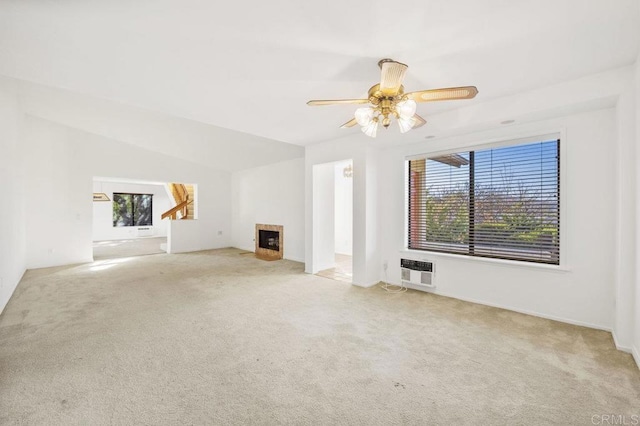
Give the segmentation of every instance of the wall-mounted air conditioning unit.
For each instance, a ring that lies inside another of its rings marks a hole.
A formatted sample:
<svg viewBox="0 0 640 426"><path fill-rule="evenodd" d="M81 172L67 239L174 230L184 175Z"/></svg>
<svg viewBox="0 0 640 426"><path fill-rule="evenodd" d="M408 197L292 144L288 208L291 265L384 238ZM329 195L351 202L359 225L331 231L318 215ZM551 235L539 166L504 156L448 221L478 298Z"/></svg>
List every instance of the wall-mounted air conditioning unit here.
<svg viewBox="0 0 640 426"><path fill-rule="evenodd" d="M432 262L407 259L401 258L401 279L404 285L413 289L426 291L435 289L435 276L434 265Z"/></svg>
<svg viewBox="0 0 640 426"><path fill-rule="evenodd" d="M136 236L139 237L148 237L153 235L153 228L151 227L138 227L136 231Z"/></svg>

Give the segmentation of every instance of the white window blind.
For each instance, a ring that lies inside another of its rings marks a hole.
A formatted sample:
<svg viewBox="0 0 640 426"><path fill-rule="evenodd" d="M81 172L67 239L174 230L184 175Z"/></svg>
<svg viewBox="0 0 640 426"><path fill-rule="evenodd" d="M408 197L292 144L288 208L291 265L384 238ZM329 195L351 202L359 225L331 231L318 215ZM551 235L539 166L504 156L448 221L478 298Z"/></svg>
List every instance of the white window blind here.
<svg viewBox="0 0 640 426"><path fill-rule="evenodd" d="M459 254L553 264L559 264L560 197L560 141L556 139L536 142L408 160L408 248Z"/></svg>

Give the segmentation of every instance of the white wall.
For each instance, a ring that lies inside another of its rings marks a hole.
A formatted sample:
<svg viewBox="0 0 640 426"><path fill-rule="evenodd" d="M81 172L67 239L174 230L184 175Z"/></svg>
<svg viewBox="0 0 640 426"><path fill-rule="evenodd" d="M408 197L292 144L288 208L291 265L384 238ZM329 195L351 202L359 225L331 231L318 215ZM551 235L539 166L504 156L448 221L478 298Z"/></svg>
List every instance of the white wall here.
<svg viewBox="0 0 640 426"><path fill-rule="evenodd" d="M1 313L21 278L26 268L26 227L24 205L25 201L24 184L25 177L24 166L24 153L21 141L22 134L23 116L20 106L17 84L12 80L0 77L0 186L2 190L2 206L0 210L0 313Z"/></svg>
<svg viewBox="0 0 640 426"><path fill-rule="evenodd" d="M255 223L282 225L284 229L284 258L299 261L304 261L304 189L304 159L299 158L237 172L232 174L232 245L238 248L251 251L255 251Z"/></svg>
<svg viewBox="0 0 640 426"><path fill-rule="evenodd" d="M416 258L427 258L436 262L436 293L597 328L611 329L614 305L614 280L616 240L616 133L615 109L605 109L526 125L505 127L488 132L430 141L406 147L388 149L381 156L381 197L385 200L381 205L381 240L385 242L383 249L383 261L389 261L389 281L400 283L399 263L405 244L405 156L454 149L464 149L480 143L559 131L563 133L561 144L561 268L430 253L416 254Z"/></svg>
<svg viewBox="0 0 640 426"><path fill-rule="evenodd" d="M230 246L231 216L230 173L215 171L203 166L146 150L135 146L77 130L39 118L27 116L25 128L25 145L29 155L26 171L27 221L28 267L33 268L92 261L93 204L92 197L94 176L115 176L127 179L160 182L198 182L199 220L193 222L198 231L200 250Z"/></svg>
<svg viewBox="0 0 640 426"><path fill-rule="evenodd" d="M169 219L162 220L161 215L172 207L172 205L164 185L155 184L127 183L93 180L93 192L101 192L107 194L111 201L107 202L93 202L93 226L92 237L93 241L115 240L122 239L137 238L137 227L113 227L113 193L153 194L152 211L152 218L153 226L151 226L154 237L166 237Z"/></svg>
<svg viewBox="0 0 640 426"><path fill-rule="evenodd" d="M350 255L352 254L353 218L353 192L352 177L344 177L344 169L353 163L350 161L335 163L335 253Z"/></svg>
<svg viewBox="0 0 640 426"><path fill-rule="evenodd" d="M313 166L313 221L314 225L313 232L313 272L316 273L323 270L335 267L335 210L334 206L335 202L335 167L334 163L326 163L324 164L318 164Z"/></svg>
<svg viewBox="0 0 640 426"><path fill-rule="evenodd" d="M202 233L202 229L199 225L197 220L172 220L168 221L167 232L167 252L172 254L190 252L204 250L211 248L209 239L207 235Z"/></svg>

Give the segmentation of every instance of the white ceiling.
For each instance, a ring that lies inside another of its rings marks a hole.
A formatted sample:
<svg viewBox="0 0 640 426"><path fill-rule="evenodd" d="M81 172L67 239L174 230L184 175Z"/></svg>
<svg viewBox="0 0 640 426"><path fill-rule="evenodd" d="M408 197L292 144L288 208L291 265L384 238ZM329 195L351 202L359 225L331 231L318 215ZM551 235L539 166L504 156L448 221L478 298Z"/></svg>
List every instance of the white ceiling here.
<svg viewBox="0 0 640 426"><path fill-rule="evenodd" d="M352 117L355 106L309 107L304 104L310 98L360 97L379 79L377 61L386 56L409 64L407 90L475 84L481 92L475 100L419 105L419 113L427 117L435 113L557 83L632 63L638 54L640 19L637 0L492 0L336 1L314 2L287 0L256 1L154 0L125 1L69 0L65 1L3 0L0 4L0 74L289 143L304 145L359 132L357 128L342 130L337 127ZM421 131L428 134L428 124Z"/></svg>

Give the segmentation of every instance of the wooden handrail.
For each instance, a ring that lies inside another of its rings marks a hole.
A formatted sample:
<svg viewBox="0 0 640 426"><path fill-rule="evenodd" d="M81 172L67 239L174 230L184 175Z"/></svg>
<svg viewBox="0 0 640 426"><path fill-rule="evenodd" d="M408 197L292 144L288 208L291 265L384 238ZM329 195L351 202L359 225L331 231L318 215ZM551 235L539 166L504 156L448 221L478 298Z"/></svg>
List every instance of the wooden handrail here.
<svg viewBox="0 0 640 426"><path fill-rule="evenodd" d="M182 210L183 214L183 217L186 216L185 211L186 213L187 206L193 202L192 200L186 200L167 211L161 215L161 219L164 219L168 217L171 217L171 219L176 219L177 212Z"/></svg>

